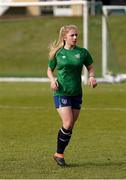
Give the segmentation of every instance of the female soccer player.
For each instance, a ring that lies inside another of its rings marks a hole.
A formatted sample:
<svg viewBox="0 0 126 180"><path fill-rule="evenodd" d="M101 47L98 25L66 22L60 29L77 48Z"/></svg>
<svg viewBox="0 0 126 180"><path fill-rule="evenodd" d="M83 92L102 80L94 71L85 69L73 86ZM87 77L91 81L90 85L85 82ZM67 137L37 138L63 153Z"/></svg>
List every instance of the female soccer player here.
<svg viewBox="0 0 126 180"><path fill-rule="evenodd" d="M62 121L62 126L59 130L58 132L57 143L57 150L53 157L57 164L61 166L65 166L66 164L64 158L64 153L65 149L69 142L71 137L73 128L75 123L78 118L80 112L82 101L82 96L81 77L83 65L87 68L89 75L89 84L92 88L96 87L97 83L95 79L95 75L93 65L93 61L90 54L87 49L83 48L80 47L75 44L77 44L78 28L74 25L66 25L68 26L61 27L59 34L59 38L57 42L56 42L51 46L49 56L49 60L47 74L51 82L51 89L53 90L55 106ZM56 68L57 70L57 78L55 78L54 73L54 69Z"/></svg>

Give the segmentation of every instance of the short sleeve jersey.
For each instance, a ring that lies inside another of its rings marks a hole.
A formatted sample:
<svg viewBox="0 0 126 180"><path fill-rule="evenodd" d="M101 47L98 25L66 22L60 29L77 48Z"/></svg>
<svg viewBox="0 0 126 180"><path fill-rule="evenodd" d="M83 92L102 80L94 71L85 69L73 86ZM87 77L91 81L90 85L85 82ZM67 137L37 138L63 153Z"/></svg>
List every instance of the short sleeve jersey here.
<svg viewBox="0 0 126 180"><path fill-rule="evenodd" d="M91 56L87 49L79 47L80 46L75 46L75 48L69 50L67 49L62 48L58 51L57 52L54 59L50 60L49 59L48 67L50 67L52 71L56 68L57 70L57 79L59 86L58 90L54 92L54 95L69 96L73 96L82 95L81 79L82 69L84 64L87 67L93 63L92 57Z"/></svg>

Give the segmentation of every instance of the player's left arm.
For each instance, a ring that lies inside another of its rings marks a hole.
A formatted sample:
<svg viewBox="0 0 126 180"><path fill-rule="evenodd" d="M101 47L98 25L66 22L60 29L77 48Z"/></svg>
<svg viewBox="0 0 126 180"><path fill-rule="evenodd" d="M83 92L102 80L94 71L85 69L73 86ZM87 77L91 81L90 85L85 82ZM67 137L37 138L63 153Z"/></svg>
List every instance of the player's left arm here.
<svg viewBox="0 0 126 180"><path fill-rule="evenodd" d="M87 67L87 68L89 75L88 83L91 87L95 88L97 86L97 82L95 78L95 73L94 69L93 64L92 64Z"/></svg>

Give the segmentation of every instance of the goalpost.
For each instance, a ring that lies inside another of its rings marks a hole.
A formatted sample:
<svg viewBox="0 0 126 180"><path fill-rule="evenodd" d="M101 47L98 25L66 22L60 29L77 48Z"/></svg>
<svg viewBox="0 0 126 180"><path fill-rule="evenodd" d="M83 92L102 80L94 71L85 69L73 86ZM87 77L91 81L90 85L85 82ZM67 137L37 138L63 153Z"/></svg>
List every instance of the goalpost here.
<svg viewBox="0 0 126 180"><path fill-rule="evenodd" d="M46 1L32 2L14 2L10 1L6 2L5 1L1 3L1 0L0 3L0 8L3 7L3 8L12 7L26 7L30 6L32 7L49 6L56 7L54 6L75 5L82 5L83 9L83 15L82 13L83 19L83 23L82 21L83 27L83 48L84 46L87 50L88 48L88 39L89 41L88 35L88 31L89 31L88 27L89 19L88 17L89 3L87 0L80 0L62 1L57 1L53 0L55 1L50 1L44 2ZM118 10L122 10L126 12L126 6L103 6L102 25L102 78L97 78L98 82L117 82L126 79L126 75L124 74L119 75L115 77L110 76L110 74L108 77L108 46L107 48L108 36L107 21L109 14L110 10L114 10L112 9ZM41 78L22 78L21 82L22 81L37 81L45 82L45 79ZM82 77L83 82L84 80L84 84L87 84L88 77L88 73L85 67L84 70L84 74ZM12 82L13 80L17 81L21 81L20 80L18 77L17 79L9 78ZM8 81L8 78L0 78L0 81L4 81L2 80Z"/></svg>
<svg viewBox="0 0 126 180"><path fill-rule="evenodd" d="M88 49L88 1L86 0L73 0L69 1L52 1L42 2L44 1L38 2L4 2L0 3L0 7L25 7L32 6L30 7L41 6L51 6L55 7L55 6L72 5L82 5L83 9L83 16L82 14L83 18L83 46L84 48ZM83 80L85 84L87 84L88 74L87 70L86 69L85 67L84 69L84 73ZM28 77L27 80L30 80Z"/></svg>
<svg viewBox="0 0 126 180"><path fill-rule="evenodd" d="M126 12L126 6L103 6L102 11L103 9L102 22L102 75L104 80L110 82L108 81L112 82L116 82L126 80L126 74L120 74L115 77L110 77L112 76L108 75L108 41L109 43L108 32L107 21L109 17L107 16L111 15L110 12L111 11L115 10L117 14L118 13L120 13L116 11L123 11L124 15Z"/></svg>

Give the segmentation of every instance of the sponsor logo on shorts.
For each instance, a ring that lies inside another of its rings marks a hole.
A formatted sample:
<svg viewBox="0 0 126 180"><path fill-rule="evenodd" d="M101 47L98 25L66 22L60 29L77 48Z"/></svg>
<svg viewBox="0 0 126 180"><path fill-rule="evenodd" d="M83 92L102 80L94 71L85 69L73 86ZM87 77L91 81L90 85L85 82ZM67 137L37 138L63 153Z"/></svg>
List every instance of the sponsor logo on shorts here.
<svg viewBox="0 0 126 180"><path fill-rule="evenodd" d="M67 103L67 99L61 99L62 104L66 105Z"/></svg>

